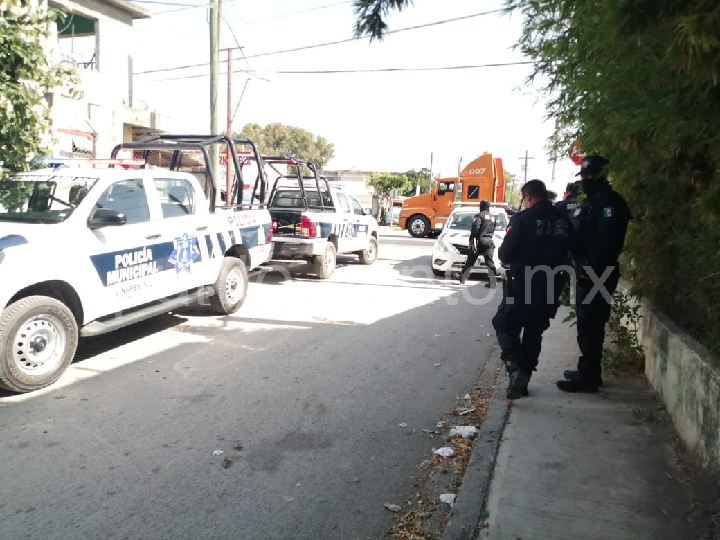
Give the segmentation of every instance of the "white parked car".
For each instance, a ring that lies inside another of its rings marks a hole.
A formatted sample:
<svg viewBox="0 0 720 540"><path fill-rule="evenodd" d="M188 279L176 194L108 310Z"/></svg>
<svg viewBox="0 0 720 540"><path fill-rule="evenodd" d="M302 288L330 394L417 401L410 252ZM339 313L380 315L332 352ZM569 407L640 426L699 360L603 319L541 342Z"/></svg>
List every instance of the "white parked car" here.
<svg viewBox="0 0 720 540"><path fill-rule="evenodd" d="M441 234L438 238L433 247L431 264L433 272L436 276L443 276L449 273L460 273L469 253L469 237L474 217L478 212L478 208L474 206L456 208L451 213ZM495 244L494 261L499 277L503 277L504 273L498 257L498 250L505 236L509 219L504 208L491 206L490 211L496 222L493 240ZM488 272L483 256L480 256L470 273L479 272Z"/></svg>

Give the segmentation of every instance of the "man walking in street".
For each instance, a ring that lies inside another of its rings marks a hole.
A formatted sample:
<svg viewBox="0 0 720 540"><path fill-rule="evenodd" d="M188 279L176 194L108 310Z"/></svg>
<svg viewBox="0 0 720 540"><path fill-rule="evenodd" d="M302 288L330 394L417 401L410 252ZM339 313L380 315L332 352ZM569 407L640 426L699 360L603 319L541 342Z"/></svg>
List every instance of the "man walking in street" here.
<svg viewBox="0 0 720 540"><path fill-rule="evenodd" d="M632 216L626 201L609 184L606 171L609 161L601 156L594 155L583 158L579 174L585 199L575 212L577 239L573 252L577 274L576 297L577 321L577 339L581 354L576 370L565 370L564 379L557 382L558 389L568 392L596 392L602 384L602 357L605 334L605 326L610 317L612 296L617 287L620 275L618 258L624 246L626 231Z"/></svg>
<svg viewBox="0 0 720 540"><path fill-rule="evenodd" d="M476 214L471 229L469 240L469 246L470 250L460 276L460 282L464 284L479 256L483 256L488 272L488 282L486 286L490 288L496 288L497 278L497 274L494 261L494 254L495 246L493 240L493 236L495 228L495 220L489 211L490 205L488 201L484 200L479 204L480 213Z"/></svg>
<svg viewBox="0 0 720 540"><path fill-rule="evenodd" d="M542 336L557 312L561 281L557 271L566 259L572 235L572 226L564 213L553 206L548 199L548 194L545 184L539 180L530 180L521 189L524 210L513 217L499 252L500 261L509 269L506 275L508 280L501 303L492 321L501 350L501 357L510 376L510 383L507 393L507 399L517 399L528 395L527 386L533 372L536 368L541 350Z"/></svg>

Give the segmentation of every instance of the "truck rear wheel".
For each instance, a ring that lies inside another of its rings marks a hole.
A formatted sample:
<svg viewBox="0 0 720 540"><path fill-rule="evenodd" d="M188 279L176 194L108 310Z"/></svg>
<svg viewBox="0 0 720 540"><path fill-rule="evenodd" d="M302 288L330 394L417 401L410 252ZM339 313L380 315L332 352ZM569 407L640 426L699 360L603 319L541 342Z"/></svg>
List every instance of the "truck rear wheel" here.
<svg viewBox="0 0 720 540"><path fill-rule="evenodd" d="M246 297L248 282L248 273L246 265L241 259L234 257L225 257L222 262L220 270L216 281L214 285L214 291L210 299L210 303L213 310L218 313L224 315L228 315L236 312L242 305Z"/></svg>
<svg viewBox="0 0 720 540"><path fill-rule="evenodd" d="M329 279L335 271L336 265L336 250L334 244L327 241L323 255L316 256L314 263L315 273L319 279Z"/></svg>
<svg viewBox="0 0 720 540"><path fill-rule="evenodd" d="M426 216L418 214L411 217L407 222L407 228L411 236L418 238L426 237L430 231L430 222Z"/></svg>
<svg viewBox="0 0 720 540"><path fill-rule="evenodd" d="M77 348L79 331L74 315L66 305L51 297L39 296L30 296L17 301L6 308L0 316L0 387L18 393L26 393L46 387L57 381L72 361Z"/></svg>

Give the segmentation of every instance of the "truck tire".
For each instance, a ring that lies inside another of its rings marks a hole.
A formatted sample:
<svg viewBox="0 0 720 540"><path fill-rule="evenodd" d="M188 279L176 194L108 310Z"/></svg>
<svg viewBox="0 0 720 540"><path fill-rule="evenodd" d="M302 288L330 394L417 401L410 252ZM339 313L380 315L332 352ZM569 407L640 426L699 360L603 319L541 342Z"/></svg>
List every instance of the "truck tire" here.
<svg viewBox="0 0 720 540"><path fill-rule="evenodd" d="M420 214L416 214L409 218L407 222L407 229L411 236L418 238L422 238L427 236L430 232L430 222L427 217Z"/></svg>
<svg viewBox="0 0 720 540"><path fill-rule="evenodd" d="M328 241L325 246L324 254L315 257L314 266L316 276L321 279L329 279L335 271L336 265L336 250L334 244Z"/></svg>
<svg viewBox="0 0 720 540"><path fill-rule="evenodd" d="M360 263L364 265L368 265L372 264L376 261L378 252L378 243L376 238L371 236L369 240L369 244L367 249L359 252L358 254Z"/></svg>
<svg viewBox="0 0 720 540"><path fill-rule="evenodd" d="M53 298L44 296L31 296L22 299L8 306L0 315L0 387L16 393L26 393L41 389L55 383L73 360L77 348L79 333L77 322L71 310L63 303Z"/></svg>
<svg viewBox="0 0 720 540"><path fill-rule="evenodd" d="M210 299L211 308L217 313L224 315L228 315L236 312L242 305L246 297L248 284L248 273L247 268L243 260L235 257L225 257L222 262L220 270L216 281L214 285L214 291Z"/></svg>

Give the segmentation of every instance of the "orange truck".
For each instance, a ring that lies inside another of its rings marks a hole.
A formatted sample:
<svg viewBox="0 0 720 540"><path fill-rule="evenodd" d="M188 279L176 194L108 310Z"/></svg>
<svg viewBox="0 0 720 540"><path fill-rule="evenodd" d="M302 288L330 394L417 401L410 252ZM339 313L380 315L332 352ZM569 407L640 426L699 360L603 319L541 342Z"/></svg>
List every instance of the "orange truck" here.
<svg viewBox="0 0 720 540"><path fill-rule="evenodd" d="M455 177L438 179L434 184L430 193L406 198L403 203L398 222L399 227L407 229L410 235L417 238L435 236L441 232L453 208L453 203L478 204L484 199L492 203L504 203L505 182L503 172L502 159L494 156L490 153L484 153L472 161Z"/></svg>

